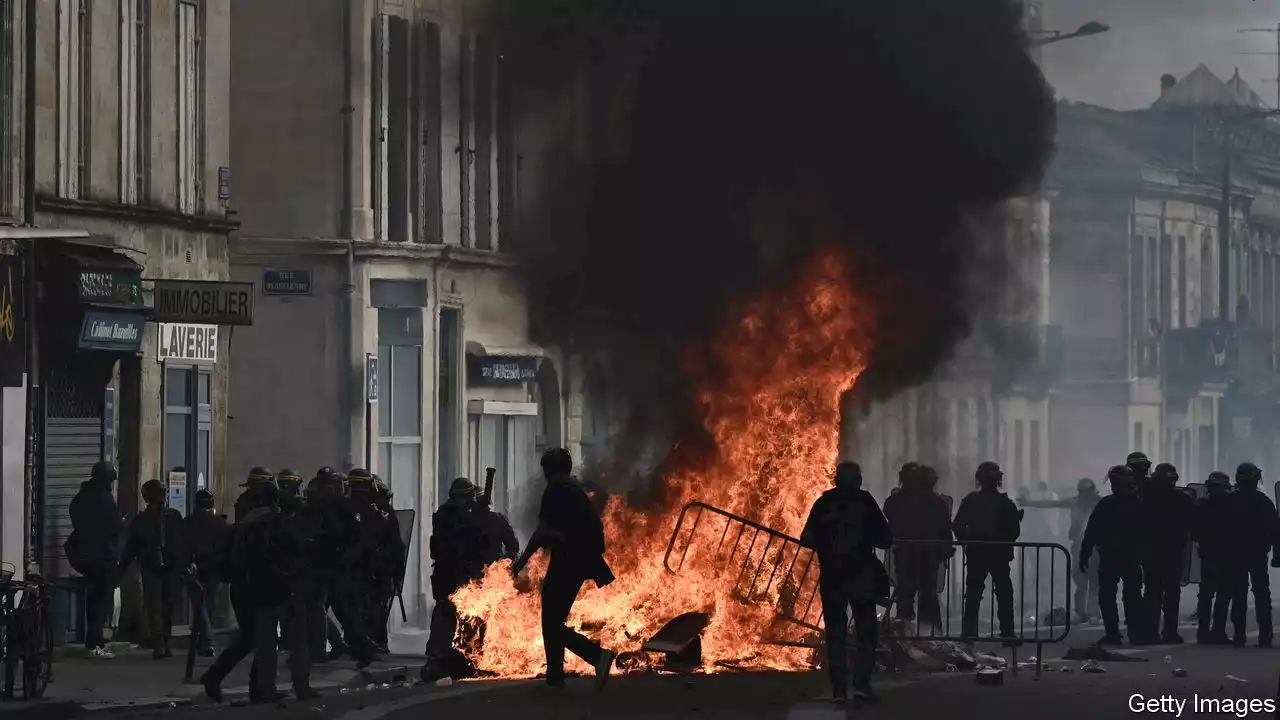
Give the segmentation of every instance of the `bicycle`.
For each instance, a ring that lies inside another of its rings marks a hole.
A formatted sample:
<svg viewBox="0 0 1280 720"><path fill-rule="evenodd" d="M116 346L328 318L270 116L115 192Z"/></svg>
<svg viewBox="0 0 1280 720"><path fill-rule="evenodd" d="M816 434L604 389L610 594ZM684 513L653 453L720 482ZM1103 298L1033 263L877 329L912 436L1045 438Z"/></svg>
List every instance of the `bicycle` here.
<svg viewBox="0 0 1280 720"><path fill-rule="evenodd" d="M22 696L24 701L42 698L49 684L53 680L53 630L50 620L51 599L48 584L38 573L29 571L25 580L13 581L14 569L9 563L0 568L0 651L3 655L4 678L3 693L5 697L13 697L19 663L22 667Z"/></svg>

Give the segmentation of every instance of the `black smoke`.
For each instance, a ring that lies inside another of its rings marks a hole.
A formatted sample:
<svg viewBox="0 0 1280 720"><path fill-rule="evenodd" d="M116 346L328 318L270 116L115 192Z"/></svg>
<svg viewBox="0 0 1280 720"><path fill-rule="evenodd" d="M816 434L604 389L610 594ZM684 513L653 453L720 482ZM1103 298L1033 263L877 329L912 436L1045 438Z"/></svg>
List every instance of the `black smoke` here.
<svg viewBox="0 0 1280 720"><path fill-rule="evenodd" d="M517 249L532 274L533 327L538 338L589 358L618 406L629 408L623 439L676 438L696 448L698 417L681 363L691 348L712 339L741 303L782 285L822 246L837 244L855 260L852 281L874 311L873 356L857 390L867 397L886 396L926 379L972 329L973 319L995 308L1011 275L997 208L1004 199L1036 189L1051 153L1054 124L1052 95L1028 53L1019 3L1011 0L793 0L763 4L740 0L495 0L485 21L504 46L503 71L515 80L523 143L541 136L542 151L526 151Z"/></svg>

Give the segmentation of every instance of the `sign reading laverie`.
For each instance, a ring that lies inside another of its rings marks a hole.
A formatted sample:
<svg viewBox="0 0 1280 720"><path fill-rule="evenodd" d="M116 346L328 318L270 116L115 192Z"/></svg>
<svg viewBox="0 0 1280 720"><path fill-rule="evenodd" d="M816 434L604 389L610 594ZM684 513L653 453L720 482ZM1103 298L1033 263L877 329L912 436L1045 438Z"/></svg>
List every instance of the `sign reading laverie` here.
<svg viewBox="0 0 1280 720"><path fill-rule="evenodd" d="M236 282L156 280L154 290L154 309L151 320L158 322L239 325L252 325L254 288L252 283Z"/></svg>
<svg viewBox="0 0 1280 720"><path fill-rule="evenodd" d="M158 325L159 331L158 350L157 357L160 362L171 361L184 361L198 363L216 363L218 344L218 326L213 325L162 323Z"/></svg>

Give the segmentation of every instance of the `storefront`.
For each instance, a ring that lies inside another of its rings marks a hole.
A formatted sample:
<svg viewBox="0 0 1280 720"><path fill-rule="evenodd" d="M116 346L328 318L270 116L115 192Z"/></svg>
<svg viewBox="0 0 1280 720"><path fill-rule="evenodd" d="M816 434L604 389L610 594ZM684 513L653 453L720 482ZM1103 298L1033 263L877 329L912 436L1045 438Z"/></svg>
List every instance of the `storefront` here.
<svg viewBox="0 0 1280 720"><path fill-rule="evenodd" d="M468 427L469 451L473 477L482 479L486 468L495 468L495 478L492 491L492 509L508 516L514 526L526 525L531 507L537 493L539 438L541 428L539 406L534 396L549 394L537 392L540 363L547 362L536 349L494 350L494 354L474 341L467 344Z"/></svg>
<svg viewBox="0 0 1280 720"><path fill-rule="evenodd" d="M218 359L219 327L215 325L176 323L158 323L157 360L162 366L162 395L164 399L164 421L161 428L163 453L162 460L169 492L169 505L186 516L194 509L194 496L197 491L208 488L212 476L211 467L213 420L212 392L215 367Z"/></svg>
<svg viewBox="0 0 1280 720"><path fill-rule="evenodd" d="M61 243L46 258L41 270L44 295L40 320L41 416L43 432L39 455L42 472L39 519L43 570L51 578L67 578L73 575L62 547L72 530L68 506L97 461L116 462L116 389L113 379L121 359L136 359L141 349L147 317L141 286L141 266L121 253L100 245ZM55 597L55 633L68 642L80 634L78 600L63 592ZM122 474L117 496L136 491L136 479Z"/></svg>

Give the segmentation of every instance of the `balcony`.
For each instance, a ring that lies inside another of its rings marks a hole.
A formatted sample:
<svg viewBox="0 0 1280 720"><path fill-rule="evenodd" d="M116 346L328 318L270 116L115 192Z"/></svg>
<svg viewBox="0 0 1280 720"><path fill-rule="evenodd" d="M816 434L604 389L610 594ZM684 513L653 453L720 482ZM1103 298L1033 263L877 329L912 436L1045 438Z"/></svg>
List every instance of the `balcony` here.
<svg viewBox="0 0 1280 720"><path fill-rule="evenodd" d="M987 378L998 389L1006 391L1016 387L1025 392L1042 393L1058 378L1062 367L1062 341L1060 327L1031 323L999 323L980 328L970 339L958 347L946 371L950 377Z"/></svg>
<svg viewBox="0 0 1280 720"><path fill-rule="evenodd" d="M1276 335L1267 331L1231 324L1224 331L1215 323L1206 323L1200 327L1167 331L1162 338L1163 380L1168 391L1183 394L1194 394L1206 385L1232 385L1238 390L1252 394L1268 394L1280 390L1280 376L1277 372Z"/></svg>

